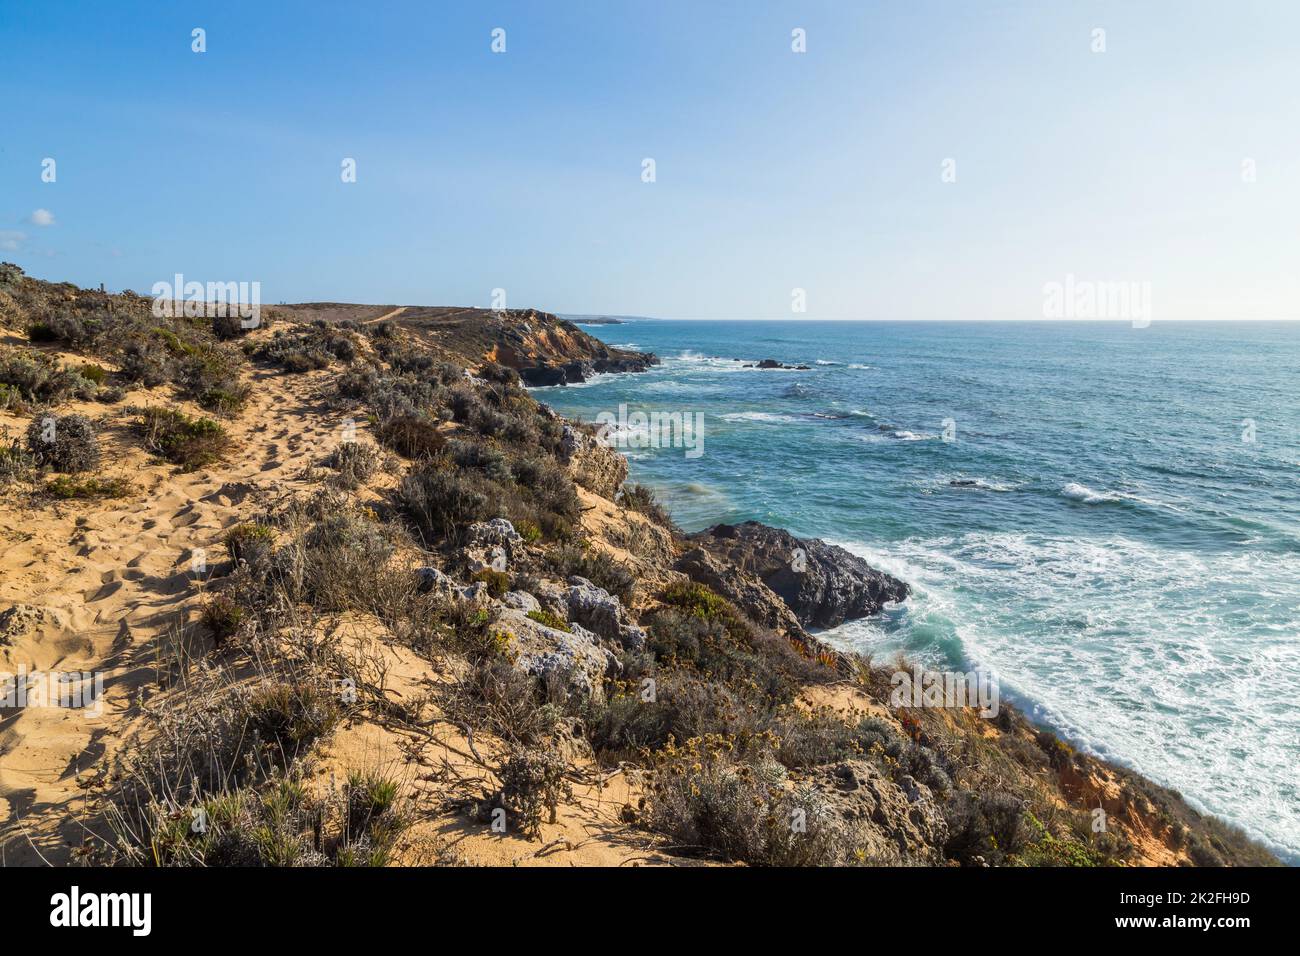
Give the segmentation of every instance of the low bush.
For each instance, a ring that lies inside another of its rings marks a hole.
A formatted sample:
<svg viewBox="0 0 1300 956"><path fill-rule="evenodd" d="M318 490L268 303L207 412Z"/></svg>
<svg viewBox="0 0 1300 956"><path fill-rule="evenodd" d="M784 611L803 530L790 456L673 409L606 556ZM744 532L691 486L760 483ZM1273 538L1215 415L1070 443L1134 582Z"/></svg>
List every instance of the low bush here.
<svg viewBox="0 0 1300 956"><path fill-rule="evenodd" d="M239 524L228 530L223 538L223 542L232 560L236 562L243 560L251 564L257 564L261 558L268 556L274 545L276 537L274 529L266 525L249 522Z"/></svg>
<svg viewBox="0 0 1300 956"><path fill-rule="evenodd" d="M674 528L674 524L668 512L658 501L652 489L642 484L634 484L622 488L619 494L619 502L628 509L645 515L661 527L668 529Z"/></svg>
<svg viewBox="0 0 1300 956"><path fill-rule="evenodd" d="M27 448L38 464L63 473L76 473L97 469L100 459L96 427L90 419L80 415L53 416L48 414L35 418L29 425L26 435Z"/></svg>
<svg viewBox="0 0 1300 956"><path fill-rule="evenodd" d="M256 358L276 364L288 372L299 373L328 367L335 358L345 362L352 362L356 356L356 346L351 334L329 326L321 321L308 326L287 330L276 331L271 339L259 346L252 355Z"/></svg>
<svg viewBox="0 0 1300 956"><path fill-rule="evenodd" d="M382 444L409 459L418 459L432 457L447 443L436 422L421 414L400 414L382 421L376 431L376 436Z"/></svg>
<svg viewBox="0 0 1300 956"><path fill-rule="evenodd" d="M449 466L446 462L434 459L422 462L406 474L399 488L399 500L419 531L429 543L450 539L457 539L469 524L496 516L497 487L489 480Z"/></svg>
<svg viewBox="0 0 1300 956"><path fill-rule="evenodd" d="M636 582L635 575L606 552L596 549L585 549L580 544L566 543L552 550L546 559L557 576L565 579L575 575L586 578L599 587L617 596L626 604L632 603Z"/></svg>
<svg viewBox="0 0 1300 956"><path fill-rule="evenodd" d="M26 352L10 348L0 348L0 387L3 391L3 404L8 407L18 407L25 404L53 406L71 399L88 400L94 398L98 389L97 384L77 371L60 364L52 357L36 352Z"/></svg>
<svg viewBox="0 0 1300 956"><path fill-rule="evenodd" d="M108 373L103 367L96 364L88 363L80 366L77 371L81 377L93 383L97 386L103 385L106 381L108 377Z"/></svg>
<svg viewBox="0 0 1300 956"><path fill-rule="evenodd" d="M350 490L355 489L366 482L375 472L379 463L379 453L374 446L353 441L340 444L331 454L327 460L327 465L337 471L335 481L339 486Z"/></svg>
<svg viewBox="0 0 1300 956"><path fill-rule="evenodd" d="M528 839L540 839L542 822L556 823L557 806L561 800L573 798L572 788L565 777L567 768L565 760L555 749L546 747L515 747L510 750L505 760L495 771L502 786L478 805L480 820L491 821L496 810L504 810L507 831L516 830Z"/></svg>
<svg viewBox="0 0 1300 956"><path fill-rule="evenodd" d="M245 618L245 611L238 603L223 595L214 595L203 606L200 617L201 622L209 629L216 644L220 646L236 634Z"/></svg>
<svg viewBox="0 0 1300 956"><path fill-rule="evenodd" d="M1028 842L1030 834L1022 800L1009 794L960 791L943 806L948 829L944 852L947 857L964 865L977 865L982 862L991 866L1001 865L1009 857L1022 851Z"/></svg>
<svg viewBox="0 0 1300 956"><path fill-rule="evenodd" d="M222 788L185 806L170 800L154 799L133 819L117 815L113 862L130 865L230 867L241 866L299 867L306 866L387 866L397 840L412 822L400 811L397 781L381 774L352 772L341 791L332 788L323 797L313 797L298 777L275 776L262 785Z"/></svg>
<svg viewBox="0 0 1300 956"><path fill-rule="evenodd" d="M647 801L645 820L649 827L668 836L677 851L766 866L845 866L883 862L870 857L864 833L834 814L812 792L789 786L783 767L759 756L751 761L736 760L733 742L725 737L711 736L688 741L681 747L671 744L656 754L652 789Z"/></svg>
<svg viewBox="0 0 1300 956"><path fill-rule="evenodd" d="M152 407L144 410L137 422L137 428L149 450L170 462L180 465L187 472L222 460L231 447L231 441L225 428L217 422L207 418L193 417L174 409Z"/></svg>
<svg viewBox="0 0 1300 956"><path fill-rule="evenodd" d="M0 434L0 488L14 481L26 481L31 479L36 468L36 460L25 448L22 442L15 438L10 437L6 427Z"/></svg>
<svg viewBox="0 0 1300 956"><path fill-rule="evenodd" d="M134 493L136 489L132 482L122 477L101 478L97 477L75 478L63 475L53 479L44 486L44 493L61 500L84 499L113 499L126 497Z"/></svg>

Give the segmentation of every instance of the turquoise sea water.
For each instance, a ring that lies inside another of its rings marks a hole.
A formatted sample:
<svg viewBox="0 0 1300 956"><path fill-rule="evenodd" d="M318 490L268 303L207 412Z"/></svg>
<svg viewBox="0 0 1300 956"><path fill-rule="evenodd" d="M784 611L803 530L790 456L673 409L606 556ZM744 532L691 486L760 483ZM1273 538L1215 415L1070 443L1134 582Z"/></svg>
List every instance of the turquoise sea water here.
<svg viewBox="0 0 1300 956"><path fill-rule="evenodd" d="M693 457L681 448L627 448L633 479L653 486L685 529L752 518L841 544L913 584L914 597L880 619L844 625L825 636L883 657L898 648L941 668L979 666L996 671L1003 694L1083 748L1132 766L1269 844L1289 862L1300 863L1300 325L1253 323L954 323L684 322L648 320L586 329L607 342L656 352L664 365L644 374L603 376L583 385L534 390L537 397L567 415L585 418L636 410L703 414L703 453ZM759 371L741 365L766 358L814 366L811 371Z"/></svg>

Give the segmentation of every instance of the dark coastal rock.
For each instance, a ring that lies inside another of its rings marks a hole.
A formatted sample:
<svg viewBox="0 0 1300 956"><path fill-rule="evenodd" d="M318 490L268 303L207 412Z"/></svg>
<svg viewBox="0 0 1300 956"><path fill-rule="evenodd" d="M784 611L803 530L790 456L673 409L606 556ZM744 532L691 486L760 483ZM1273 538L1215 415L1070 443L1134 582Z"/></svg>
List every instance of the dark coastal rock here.
<svg viewBox="0 0 1300 956"><path fill-rule="evenodd" d="M738 566L719 559L703 547L696 547L683 554L674 565L674 569L685 574L694 581L705 585L734 604L754 622L807 643L811 640L797 617L785 601L756 576L741 570Z"/></svg>
<svg viewBox="0 0 1300 956"><path fill-rule="evenodd" d="M524 384L530 387L540 387L583 383L594 374L609 373L631 373L642 372L659 363L658 357L649 353L624 353L619 355L598 355L589 359L576 360L559 364L542 364L520 368L519 373Z"/></svg>
<svg viewBox="0 0 1300 956"><path fill-rule="evenodd" d="M691 541L725 564L740 568L755 576L784 601L804 626L831 627L878 612L885 604L902 600L910 594L907 584L873 568L860 558L843 549L816 539L800 539L782 530L751 521L736 525L721 524L690 536Z"/></svg>
<svg viewBox="0 0 1300 956"><path fill-rule="evenodd" d="M632 373L643 372L656 365L660 364L660 359L652 353L634 353L626 352L619 356L599 356L594 359L592 364L595 371L599 373Z"/></svg>
<svg viewBox="0 0 1300 956"><path fill-rule="evenodd" d="M745 368L751 368L769 370L773 369L778 370L811 370L811 367L805 364L795 365L791 365L782 363L777 360L768 358L755 363L750 363L743 366Z"/></svg>
<svg viewBox="0 0 1300 956"><path fill-rule="evenodd" d="M522 382L529 387L543 387L567 384L566 373L562 367L543 365L531 366L518 369Z"/></svg>

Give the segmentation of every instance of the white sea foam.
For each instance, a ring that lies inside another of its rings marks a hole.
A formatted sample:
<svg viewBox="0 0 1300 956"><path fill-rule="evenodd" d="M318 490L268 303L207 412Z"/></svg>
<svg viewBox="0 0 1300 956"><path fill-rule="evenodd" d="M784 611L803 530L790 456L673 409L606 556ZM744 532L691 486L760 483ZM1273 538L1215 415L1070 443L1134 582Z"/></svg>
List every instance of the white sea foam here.
<svg viewBox="0 0 1300 956"><path fill-rule="evenodd" d="M888 433L889 437L903 441L920 441L936 439L938 436L926 433L918 433L906 430L894 430Z"/></svg>
<svg viewBox="0 0 1300 956"><path fill-rule="evenodd" d="M1087 504L1100 504L1110 502L1117 502L1123 500L1123 496L1111 493L1099 492L1079 483L1070 482L1061 487L1061 493L1064 497Z"/></svg>
<svg viewBox="0 0 1300 956"><path fill-rule="evenodd" d="M946 484L951 487L1003 493L1014 491L1020 486L1014 483L997 481L990 481L982 479L957 478L946 481Z"/></svg>
<svg viewBox="0 0 1300 956"><path fill-rule="evenodd" d="M879 621L855 622L827 633L828 639L888 655L894 649L956 649L965 663L997 672L1004 696L1087 751L1128 764L1187 795L1195 805L1237 823L1292 862L1300 862L1300 717L1291 703L1300 693L1300 645L1289 639L1294 613L1285 582L1300 577L1300 555L1253 552L1202 553L1161 547L1118 535L1093 538L983 532L890 544L886 552L851 542L836 542L913 585L905 622L891 630ZM1242 610L1228 623L1201 592L1207 586L1225 592L1221 599Z"/></svg>
<svg viewBox="0 0 1300 956"><path fill-rule="evenodd" d="M718 417L729 422L757 422L773 424L795 422L799 420L796 416L756 411L748 411L722 414Z"/></svg>

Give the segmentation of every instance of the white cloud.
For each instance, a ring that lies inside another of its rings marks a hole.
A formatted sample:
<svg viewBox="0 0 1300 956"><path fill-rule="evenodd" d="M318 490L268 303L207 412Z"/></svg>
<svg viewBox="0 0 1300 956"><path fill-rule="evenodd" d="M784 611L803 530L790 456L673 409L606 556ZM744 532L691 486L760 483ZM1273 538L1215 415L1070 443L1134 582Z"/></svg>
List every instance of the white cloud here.
<svg viewBox="0 0 1300 956"><path fill-rule="evenodd" d="M14 231L6 231L0 230L0 251L9 252L16 252L20 250L21 245L27 237L25 233Z"/></svg>
<svg viewBox="0 0 1300 956"><path fill-rule="evenodd" d="M39 226L48 226L53 225L55 221L54 216L49 210L42 208L38 208L30 216L29 221L33 224Z"/></svg>

